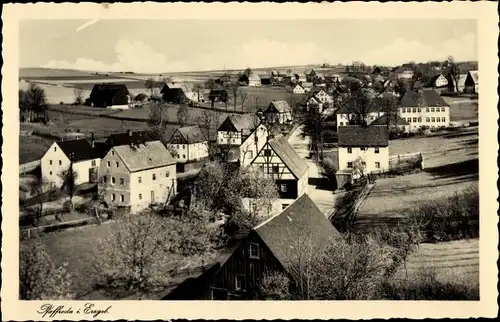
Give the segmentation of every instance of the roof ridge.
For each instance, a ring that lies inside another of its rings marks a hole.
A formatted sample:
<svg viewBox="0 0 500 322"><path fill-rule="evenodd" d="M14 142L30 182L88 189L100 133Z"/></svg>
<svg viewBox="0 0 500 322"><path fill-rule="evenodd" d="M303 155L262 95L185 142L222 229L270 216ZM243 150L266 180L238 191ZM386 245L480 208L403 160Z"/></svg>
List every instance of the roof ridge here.
<svg viewBox="0 0 500 322"><path fill-rule="evenodd" d="M287 208L286 208L280 212L268 218L264 221L253 228L251 229L256 231L258 231L257 230L273 220L288 210L289 212L289 207L292 207L294 203L305 196L307 196L307 193L303 193L299 198L295 199L293 203Z"/></svg>

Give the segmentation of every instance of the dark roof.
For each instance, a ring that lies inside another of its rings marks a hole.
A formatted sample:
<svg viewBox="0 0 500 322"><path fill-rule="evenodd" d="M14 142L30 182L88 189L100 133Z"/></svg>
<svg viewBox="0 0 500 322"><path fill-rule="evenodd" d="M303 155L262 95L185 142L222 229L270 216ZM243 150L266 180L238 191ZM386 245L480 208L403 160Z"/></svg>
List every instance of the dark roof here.
<svg viewBox="0 0 500 322"><path fill-rule="evenodd" d="M124 145L128 145L131 141L133 142L154 141L155 139L150 131L131 131L129 134L128 132L111 134L106 141L109 146L110 147Z"/></svg>
<svg viewBox="0 0 500 322"><path fill-rule="evenodd" d="M234 127L237 131L246 131L255 129L260 123L260 119L259 118L256 114L252 113L246 113L248 114L244 114L232 115L228 116L226 120L221 126L222 127L226 122L230 122Z"/></svg>
<svg viewBox="0 0 500 322"><path fill-rule="evenodd" d="M116 93L121 92L122 92L127 95L130 94L125 84L111 83L104 83L100 84L95 84L89 96L92 101L98 97L100 98L98 99L106 99L106 100L110 99L115 96Z"/></svg>
<svg viewBox="0 0 500 322"><path fill-rule="evenodd" d="M380 112L384 111L383 101L384 101L381 97L376 97L371 99L370 106L368 109L368 112ZM352 109L350 104L355 104L353 100L348 100L335 112L338 114L345 114L354 113L351 111L355 111L359 108L353 107ZM370 95L366 93L367 96L370 100L370 96L374 95L374 93L370 93Z"/></svg>
<svg viewBox="0 0 500 322"><path fill-rule="evenodd" d="M206 141L206 140L203 135L199 126L198 125L195 125L191 126L187 126L179 128L177 130L188 143L188 144L201 142Z"/></svg>
<svg viewBox="0 0 500 322"><path fill-rule="evenodd" d="M286 101L271 101L268 107L269 108L265 110L268 112L273 112L273 108L278 112L280 113L291 112L290 107Z"/></svg>
<svg viewBox="0 0 500 322"><path fill-rule="evenodd" d="M295 150L284 136L280 135L274 138L270 139L268 143L274 151L283 162L297 179L301 177L308 170L308 166L305 160L300 157Z"/></svg>
<svg viewBox="0 0 500 322"><path fill-rule="evenodd" d="M404 126L410 125L408 122L403 119L398 115L392 115L389 119L389 124L392 125L402 125L400 126L406 125ZM389 115L385 114L383 115L372 122L371 121L370 126L377 125L387 125L387 118L388 116Z"/></svg>
<svg viewBox="0 0 500 322"><path fill-rule="evenodd" d="M421 91L417 92L410 90L406 90L403 96L400 101L400 107L424 107L449 106L435 90L431 89L422 89Z"/></svg>
<svg viewBox="0 0 500 322"><path fill-rule="evenodd" d="M339 233L320 210L307 194L303 194L282 212L259 225L252 230L258 235L281 264L287 271L299 255L296 248L307 246L313 246L314 253L323 250L332 240L342 238ZM308 245L300 245L305 242Z"/></svg>
<svg viewBox="0 0 500 322"><path fill-rule="evenodd" d="M69 159L72 154L73 158L72 161L76 162L93 159L100 158L102 157L99 149L93 148L90 143L87 139L78 139L74 140L58 141L57 144Z"/></svg>
<svg viewBox="0 0 500 322"><path fill-rule="evenodd" d="M373 126L364 127L360 126L347 126L338 128L338 147L384 147L388 146L388 135L387 126L382 126L377 125Z"/></svg>

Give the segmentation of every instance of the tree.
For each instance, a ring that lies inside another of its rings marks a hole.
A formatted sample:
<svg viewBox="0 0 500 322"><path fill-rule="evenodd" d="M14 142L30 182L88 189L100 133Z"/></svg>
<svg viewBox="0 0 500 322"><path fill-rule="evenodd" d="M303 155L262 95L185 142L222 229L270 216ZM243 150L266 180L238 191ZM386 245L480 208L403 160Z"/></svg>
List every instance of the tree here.
<svg viewBox="0 0 500 322"><path fill-rule="evenodd" d="M35 118L39 118L41 113L44 117L44 122L49 122L47 110L48 106L46 97L45 90L34 83L30 83L29 89L26 91L24 91L24 94L19 93L19 96L23 98L20 102L20 109L28 112L28 119L31 123Z"/></svg>
<svg viewBox="0 0 500 322"><path fill-rule="evenodd" d="M196 123L200 126L204 141L207 141L208 145L208 153L210 160L214 160L217 153L218 146L217 137L217 130L221 123L221 112L215 109L210 110L205 110L200 117L198 117Z"/></svg>
<svg viewBox="0 0 500 322"><path fill-rule="evenodd" d="M397 131L397 119L399 115L398 108L398 101L396 97L388 94L383 96L379 98L381 106L382 111L383 111L386 118L386 126L389 133L390 129L391 121L393 121Z"/></svg>
<svg viewBox="0 0 500 322"><path fill-rule="evenodd" d="M83 98L84 89L82 88L75 87L73 90L73 91L75 98L75 104L78 105L82 105L84 101Z"/></svg>
<svg viewBox="0 0 500 322"><path fill-rule="evenodd" d="M248 77L251 75L252 75L253 72L251 68L249 67L247 67L243 73L245 75Z"/></svg>
<svg viewBox="0 0 500 322"><path fill-rule="evenodd" d="M141 291L164 287L168 280L168 273L167 266L169 262L168 257L170 245L169 243L171 228L167 225L168 221L154 214L149 209L139 214L126 214L121 220L116 222L114 227L107 238L100 240L101 252L102 283L111 288L124 288L128 290L134 290Z"/></svg>
<svg viewBox="0 0 500 322"><path fill-rule="evenodd" d="M70 153L69 159L70 157L70 164L67 169L63 170L59 175L62 181L61 191L62 189L68 194L69 200L69 211L73 211L73 197L75 194L77 186L77 182L78 174L74 169L73 165L73 161L74 155Z"/></svg>
<svg viewBox="0 0 500 322"><path fill-rule="evenodd" d="M142 102L146 100L147 99L147 95L143 93L141 93L137 94L134 98L134 100L137 102Z"/></svg>
<svg viewBox="0 0 500 322"><path fill-rule="evenodd" d="M448 56L447 62L446 60L443 65L443 69L445 69L450 77L451 77L455 85L455 89L457 93L459 90L458 82L460 78L460 71L457 64L452 56Z"/></svg>
<svg viewBox="0 0 500 322"><path fill-rule="evenodd" d="M164 141L166 132L169 122L168 113L168 108L160 103L152 103L150 107L150 111L149 115L148 124L151 130L154 139Z"/></svg>
<svg viewBox="0 0 500 322"><path fill-rule="evenodd" d="M53 193L54 193L54 184L43 176L35 182L34 190L36 191L36 197L38 201L38 206L36 210L36 214L32 223L36 226L43 215L43 206L46 201L50 201Z"/></svg>
<svg viewBox="0 0 500 322"><path fill-rule="evenodd" d="M195 85L194 83L193 90L196 94L197 92L197 99L199 103L201 101L200 97L200 93L202 89L202 88L201 84L197 83Z"/></svg>
<svg viewBox="0 0 500 322"><path fill-rule="evenodd" d="M216 88L217 85L214 79L213 78L209 78L205 83L205 87L211 91L215 88ZM210 98L211 102L211 107L213 110L215 101L215 96L211 96Z"/></svg>
<svg viewBox="0 0 500 322"><path fill-rule="evenodd" d="M74 295L71 291L71 277L66 268L65 264L61 266L56 266L47 252L46 247L36 239L32 239L25 243L21 243L20 247L19 288L20 293L19 295L21 300L64 300L73 299Z"/></svg>
<svg viewBox="0 0 500 322"><path fill-rule="evenodd" d="M366 126L367 124L368 115L371 111L372 107L372 101L364 90L362 89L351 91L351 92L345 103L348 113L349 123L352 125L359 125Z"/></svg>
<svg viewBox="0 0 500 322"><path fill-rule="evenodd" d="M181 104L177 112L177 117L178 121L181 126L181 127L185 126L189 123L190 119L190 116L188 106L185 104Z"/></svg>
<svg viewBox="0 0 500 322"><path fill-rule="evenodd" d="M353 173L359 173L360 178L365 176L366 164L361 157L357 157L353 162Z"/></svg>
<svg viewBox="0 0 500 322"><path fill-rule="evenodd" d="M149 89L151 94L149 95L153 96L153 92L157 85L157 84L156 80L152 78L148 78L145 82L145 84L144 84L146 89Z"/></svg>

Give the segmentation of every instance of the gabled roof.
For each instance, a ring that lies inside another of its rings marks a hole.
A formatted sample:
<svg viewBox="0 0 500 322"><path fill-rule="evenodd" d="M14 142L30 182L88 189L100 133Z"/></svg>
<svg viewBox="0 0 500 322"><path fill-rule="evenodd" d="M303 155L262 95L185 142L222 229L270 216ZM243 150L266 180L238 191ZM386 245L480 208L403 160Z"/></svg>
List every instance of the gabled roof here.
<svg viewBox="0 0 500 322"><path fill-rule="evenodd" d="M478 70L472 70L467 73L471 76L471 78L476 85L480 84L479 83L479 77Z"/></svg>
<svg viewBox="0 0 500 322"><path fill-rule="evenodd" d="M258 77L261 79L270 79L271 77L272 76L268 73L262 73L258 74Z"/></svg>
<svg viewBox="0 0 500 322"><path fill-rule="evenodd" d="M129 96L129 92L125 84L111 83L103 83L101 84L95 84L89 96L91 100L99 98L99 99L103 99L108 100L115 96L118 92L121 92Z"/></svg>
<svg viewBox="0 0 500 322"><path fill-rule="evenodd" d="M386 126L375 125L373 126L364 127L360 126L347 126L338 128L338 147L388 147L388 132Z"/></svg>
<svg viewBox="0 0 500 322"><path fill-rule="evenodd" d="M368 109L368 113L375 112L382 112L384 109L383 103L383 99L379 97L374 97L372 98L371 99L370 106ZM346 101L342 106L342 107L338 109L336 113L339 114L346 114L353 113L352 111L356 110L356 108L351 108L352 105L349 104L354 104L354 102L350 101ZM367 93L369 100L371 95L372 97L374 93Z"/></svg>
<svg viewBox="0 0 500 322"><path fill-rule="evenodd" d="M282 161L289 169L292 173L297 179L301 178L304 173L308 170L308 166L305 160L301 158L283 135L279 135L267 141L274 151Z"/></svg>
<svg viewBox="0 0 500 322"><path fill-rule="evenodd" d="M175 164L176 162L161 141L152 141L144 144L114 146L114 150L122 160L130 172L134 172L148 169L161 167Z"/></svg>
<svg viewBox="0 0 500 322"><path fill-rule="evenodd" d="M223 127L224 125L228 123L232 124L235 129L240 132L241 131L250 130L250 131L254 129L260 124L260 120L258 116L256 114L252 113L249 113L245 114L229 115L219 128Z"/></svg>
<svg viewBox="0 0 500 322"><path fill-rule="evenodd" d="M398 115L392 115L389 119L389 125L394 125L405 126L410 125L408 122L403 119ZM372 122L371 121L370 126L379 125L387 125L387 119L389 116L386 114L383 115Z"/></svg>
<svg viewBox="0 0 500 322"><path fill-rule="evenodd" d="M206 141L199 126L198 125L194 125L192 126L187 126L179 128L175 131L170 140L172 140L172 139L176 132L179 132L182 137L186 140L188 144L197 143L201 142Z"/></svg>
<svg viewBox="0 0 500 322"><path fill-rule="evenodd" d="M280 114L281 113L291 112L290 108L287 102L285 101L271 101L268 107L268 110L273 108L277 110Z"/></svg>
<svg viewBox="0 0 500 322"><path fill-rule="evenodd" d="M260 81L260 79L259 75L255 74L256 73L251 73L249 77L248 75L248 80L251 81Z"/></svg>
<svg viewBox="0 0 500 322"><path fill-rule="evenodd" d="M146 141L146 142L155 140L151 132L149 131L132 131L128 132L110 134L107 139L106 142L110 147L122 145L128 145L131 141L139 143L140 142Z"/></svg>
<svg viewBox="0 0 500 322"><path fill-rule="evenodd" d="M422 89L421 91L417 92L410 90L406 90L400 102L400 107L432 107L449 106L443 99L435 90L431 89Z"/></svg>
<svg viewBox="0 0 500 322"><path fill-rule="evenodd" d="M313 251L318 252L322 251L332 240L342 238L340 234L329 221L307 194L304 194L279 214L267 220L254 228L252 232L257 234L273 254L285 270L289 270L300 255L299 247L311 247Z"/></svg>
<svg viewBox="0 0 500 322"><path fill-rule="evenodd" d="M167 82L169 83L165 83L161 91L161 93L164 93L166 90L171 89L180 89L185 93L191 92L190 91L190 89L188 85L182 82Z"/></svg>
<svg viewBox="0 0 500 322"><path fill-rule="evenodd" d="M313 83L311 82L302 82L301 86L304 88L311 88L313 87Z"/></svg>
<svg viewBox="0 0 500 322"><path fill-rule="evenodd" d="M76 162L93 159L100 158L102 157L99 149L93 148L87 139L77 139L75 140L57 141L56 143L68 158L72 157L73 162Z"/></svg>
<svg viewBox="0 0 500 322"><path fill-rule="evenodd" d="M295 84L297 85L293 86L293 90L294 89L298 87L302 88L303 90L303 87L299 84Z"/></svg>

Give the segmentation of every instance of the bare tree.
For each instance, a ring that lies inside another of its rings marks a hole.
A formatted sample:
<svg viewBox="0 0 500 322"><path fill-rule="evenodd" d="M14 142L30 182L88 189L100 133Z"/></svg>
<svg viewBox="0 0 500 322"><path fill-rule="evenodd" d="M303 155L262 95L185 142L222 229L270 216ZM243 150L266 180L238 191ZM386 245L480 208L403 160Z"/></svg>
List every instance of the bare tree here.
<svg viewBox="0 0 500 322"><path fill-rule="evenodd" d="M82 105L84 101L83 97L84 91L84 89L82 88L75 87L73 90L73 91L75 98L75 104L78 105Z"/></svg>
<svg viewBox="0 0 500 322"><path fill-rule="evenodd" d="M54 183L48 180L42 176L39 180L35 182L34 190L36 191L36 197L38 201L38 206L36 210L36 214L34 218L33 224L36 226L43 215L43 207L45 202L51 200L52 195L54 192Z"/></svg>
<svg viewBox="0 0 500 322"><path fill-rule="evenodd" d="M444 62L443 67L445 69L452 79L454 83L456 92L459 92L459 88L458 84L460 77L460 71L457 64L452 56L449 56L447 60L447 61Z"/></svg>
<svg viewBox="0 0 500 322"><path fill-rule="evenodd" d="M208 152L210 160L214 160L217 150L218 145L217 138L217 130L221 123L221 114L218 110L212 109L214 110L205 110L200 117L197 118L197 123L200 127L203 135L203 139L208 142L207 143Z"/></svg>
<svg viewBox="0 0 500 322"><path fill-rule="evenodd" d="M181 104L177 112L177 117L178 121L181 126L181 127L185 126L189 123L190 119L190 116L188 106L185 104Z"/></svg>
<svg viewBox="0 0 500 322"><path fill-rule="evenodd" d="M203 88L201 84L197 83L195 85L194 83L193 90L196 94L197 92L197 99L199 103L201 101L200 97L200 94Z"/></svg>
<svg viewBox="0 0 500 322"><path fill-rule="evenodd" d="M41 113L44 117L44 121L47 122L49 121L47 109L48 107L45 90L34 83L30 83L28 90L24 91L22 95L20 91L19 93L20 101L20 109L28 112L28 118L31 123L35 118L39 118Z"/></svg>
<svg viewBox="0 0 500 322"><path fill-rule="evenodd" d="M19 257L20 262L19 271L19 296L21 300L64 300L73 299L74 295L71 291L71 277L67 270L65 265L57 267L49 255L44 245L37 239L31 239L25 243L21 243Z"/></svg>
<svg viewBox="0 0 500 322"><path fill-rule="evenodd" d="M155 139L163 141L165 138L166 131L169 123L168 109L166 105L163 105L159 103L151 103L150 112L148 122L149 127L150 127L152 134Z"/></svg>
<svg viewBox="0 0 500 322"><path fill-rule="evenodd" d="M153 96L153 92L157 85L157 84L156 80L152 78L148 78L145 82L144 84L145 88L149 89L150 91L150 96Z"/></svg>

